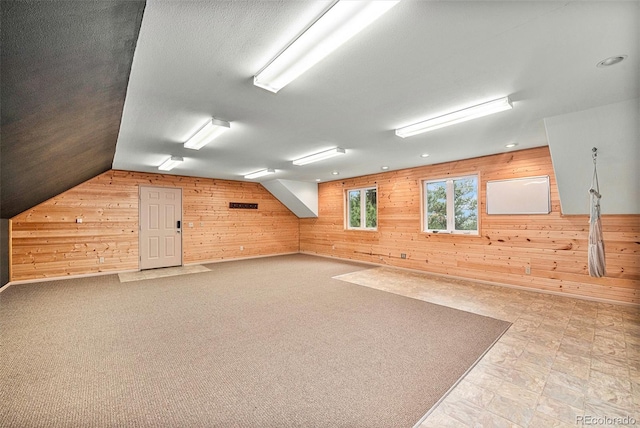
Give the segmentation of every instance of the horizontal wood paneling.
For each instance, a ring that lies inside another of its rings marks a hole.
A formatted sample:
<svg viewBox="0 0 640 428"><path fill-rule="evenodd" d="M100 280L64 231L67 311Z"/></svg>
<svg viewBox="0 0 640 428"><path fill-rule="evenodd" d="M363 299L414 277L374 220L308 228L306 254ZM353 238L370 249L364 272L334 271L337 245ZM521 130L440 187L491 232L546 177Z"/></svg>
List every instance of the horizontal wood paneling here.
<svg viewBox="0 0 640 428"><path fill-rule="evenodd" d="M180 187L183 191L183 263L190 263L294 252L299 250L299 219L258 183L254 183L118 171L109 171L90 180L13 218L11 249L12 262L11 281L138 269L138 185ZM258 210L228 209L229 202L259 203ZM75 223L76 218L83 218L82 224ZM104 257L104 263L99 263L100 257Z"/></svg>
<svg viewBox="0 0 640 428"><path fill-rule="evenodd" d="M588 275L587 256L589 223L588 216L562 216L557 188L548 147L534 149L391 172L319 184L319 218L300 220L300 249L304 252L414 269L430 272L593 298L640 304L640 215L609 215L602 218L606 246L607 278L592 278ZM427 179L480 173L480 236L441 235L421 233L421 181ZM486 215L486 181L541 175L550 175L552 212L547 215ZM344 189L378 185L378 230L374 232L364 231L348 231L344 229ZM531 268L531 275L525 275L525 265ZM405 252L407 259L399 257Z"/></svg>
<svg viewBox="0 0 640 428"><path fill-rule="evenodd" d="M11 224L11 280L20 280L138 269L138 186L142 184L183 188L183 261L187 263L267 255L298 251L383 264L573 295L640 304L640 216L602 216L607 254L607 278L590 278L587 270L588 216L561 216L558 194L548 148L540 148L319 184L319 218L299 220L259 184L253 183L117 171L109 171L13 218ZM480 173L480 236L458 236L421 233L421 181L425 179L476 173ZM548 215L485 215L485 181L523 177L548 174L551 178L552 213ZM378 185L378 231L345 231L343 189ZM228 210L228 202L251 202L260 204L258 210ZM530 266L531 274L525 275L525 266ZM76 224L75 218L82 218L84 223ZM105 263L99 264L99 257L105 257Z"/></svg>

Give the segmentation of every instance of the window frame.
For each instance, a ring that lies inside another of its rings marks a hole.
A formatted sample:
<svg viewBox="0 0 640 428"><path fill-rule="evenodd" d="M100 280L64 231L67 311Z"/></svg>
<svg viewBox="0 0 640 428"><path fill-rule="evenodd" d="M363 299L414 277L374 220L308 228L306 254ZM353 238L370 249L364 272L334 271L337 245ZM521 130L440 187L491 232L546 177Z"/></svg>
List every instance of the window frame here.
<svg viewBox="0 0 640 428"><path fill-rule="evenodd" d="M480 221L481 212L480 208L481 202L481 187L480 174L476 172L450 177L440 177L425 179L422 180L421 187L422 199L421 204L422 232L430 234L441 234L471 236L480 236L480 232L481 228ZM477 200L476 209L476 230L455 230L455 189L454 184L455 180L474 178L476 181L476 196ZM428 199L427 184L436 182L444 182L446 187L446 194L447 228L442 230L438 229L428 229Z"/></svg>
<svg viewBox="0 0 640 428"><path fill-rule="evenodd" d="M379 222L378 215L378 188L377 184L372 186L362 187L358 187L346 189L344 194L345 208L344 212L345 216L344 220L345 230L360 231L377 231ZM366 227L366 194L367 190L375 190L376 200L376 227ZM365 226L353 227L350 224L350 193L356 191L360 191L360 223Z"/></svg>

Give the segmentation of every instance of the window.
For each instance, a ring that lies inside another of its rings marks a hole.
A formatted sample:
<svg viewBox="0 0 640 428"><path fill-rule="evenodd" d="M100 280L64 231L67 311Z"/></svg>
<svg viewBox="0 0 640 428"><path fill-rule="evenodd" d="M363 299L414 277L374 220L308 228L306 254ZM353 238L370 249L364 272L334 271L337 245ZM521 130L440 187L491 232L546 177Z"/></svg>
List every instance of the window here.
<svg viewBox="0 0 640 428"><path fill-rule="evenodd" d="M424 228L425 232L464 234L478 234L478 175L470 176L424 181L424 198L425 204L424 217Z"/></svg>
<svg viewBox="0 0 640 428"><path fill-rule="evenodd" d="M368 188L347 190L347 229L377 230L377 188Z"/></svg>

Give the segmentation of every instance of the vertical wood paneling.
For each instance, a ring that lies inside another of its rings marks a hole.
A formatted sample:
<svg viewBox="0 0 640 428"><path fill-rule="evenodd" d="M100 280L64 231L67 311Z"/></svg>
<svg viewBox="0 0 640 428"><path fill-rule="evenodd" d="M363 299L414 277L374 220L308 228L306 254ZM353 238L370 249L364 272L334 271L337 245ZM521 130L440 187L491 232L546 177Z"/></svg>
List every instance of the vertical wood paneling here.
<svg viewBox="0 0 640 428"><path fill-rule="evenodd" d="M183 260L185 264L200 262L294 252L299 250L299 219L258 183L254 183L118 171L109 171L94 178L13 218L11 281L138 269L138 240L139 220L138 207L138 185L178 187L183 189ZM259 203L259 210L228 209L229 202ZM74 221L80 217L84 221L79 224ZM104 257L104 263L99 263L100 257Z"/></svg>
<svg viewBox="0 0 640 428"><path fill-rule="evenodd" d="M560 211L560 202L548 147L533 149L384 173L319 184L319 218L300 220L300 250L304 252L415 269L430 272L588 297L640 304L640 215L603 215L603 223L607 261L607 278L592 278L588 275L587 258L589 216L563 216ZM421 182L426 179L465 175L478 172L480 179L480 236L447 235L421 233ZM486 181L541 175L550 175L552 212L547 215L486 215ZM348 231L344 229L344 189L371 186L378 185L378 231ZM525 274L525 266L531 267L531 274ZM399 256L406 253L406 260Z"/></svg>

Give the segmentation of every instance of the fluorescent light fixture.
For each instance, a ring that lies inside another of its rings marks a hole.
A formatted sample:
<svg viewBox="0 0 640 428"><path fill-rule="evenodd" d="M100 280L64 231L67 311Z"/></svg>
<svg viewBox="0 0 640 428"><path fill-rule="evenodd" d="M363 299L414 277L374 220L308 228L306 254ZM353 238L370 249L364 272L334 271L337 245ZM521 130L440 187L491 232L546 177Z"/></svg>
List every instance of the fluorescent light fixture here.
<svg viewBox="0 0 640 428"><path fill-rule="evenodd" d="M313 23L297 38L292 42L273 60L254 76L254 85L275 93L291 82L370 24L398 3L400 1L366 1L344 0L336 3Z"/></svg>
<svg viewBox="0 0 640 428"><path fill-rule="evenodd" d="M253 179L265 176L270 174L274 174L276 172L275 169L266 169L258 171L245 175L244 176L245 179Z"/></svg>
<svg viewBox="0 0 640 428"><path fill-rule="evenodd" d="M317 153L301 158L291 161L295 165L300 166L323 160L336 156L341 155L346 153L346 150L342 148L337 147L332 149Z"/></svg>
<svg viewBox="0 0 640 428"><path fill-rule="evenodd" d="M517 146L519 144L515 143L508 143L510 144L506 144L505 147L508 148L512 148Z"/></svg>
<svg viewBox="0 0 640 428"><path fill-rule="evenodd" d="M203 127L184 143L185 148L198 150L206 145L230 128L230 123L226 121L220 120L212 117Z"/></svg>
<svg viewBox="0 0 640 428"><path fill-rule="evenodd" d="M176 156L171 156L171 157L164 161L158 168L160 170L164 171L168 171L172 169L182 163L184 159L182 157Z"/></svg>
<svg viewBox="0 0 640 428"><path fill-rule="evenodd" d="M498 99L450 113L401 128L395 130L396 135L404 138L452 125L491 114L507 110L512 108L512 104L508 96Z"/></svg>

